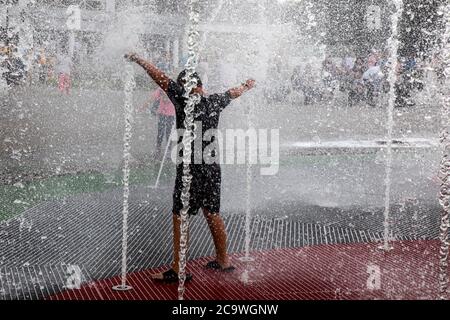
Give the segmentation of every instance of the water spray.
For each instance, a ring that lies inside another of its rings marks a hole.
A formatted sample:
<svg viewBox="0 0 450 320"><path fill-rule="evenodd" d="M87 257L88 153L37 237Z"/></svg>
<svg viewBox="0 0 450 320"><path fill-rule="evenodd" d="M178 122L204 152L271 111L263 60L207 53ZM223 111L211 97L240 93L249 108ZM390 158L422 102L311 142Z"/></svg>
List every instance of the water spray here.
<svg viewBox="0 0 450 320"><path fill-rule="evenodd" d="M189 225L190 193L191 184L193 176L190 169L192 150L192 143L195 139L194 107L200 102L201 97L198 93L191 94L192 90L197 87L197 79L193 76L196 70L198 63L198 48L200 41L200 37L198 29L199 17L199 10L198 8L199 0L190 0L189 4L190 8L189 18L190 26L188 36L188 59L186 65L186 72L184 88L184 98L187 99L185 110L185 119L184 123L185 129L183 136L183 178L182 176L183 186L181 196L183 207L181 211L181 226L180 249L179 275L178 300L184 300L186 273L186 263L188 240Z"/></svg>
<svg viewBox="0 0 450 320"><path fill-rule="evenodd" d="M162 171L168 155L172 137L176 132L175 124L174 124L171 129L171 132L169 137L168 137L163 157L161 163L158 173L156 181L154 186L151 186L152 189L157 189L159 186L160 179L162 174Z"/></svg>
<svg viewBox="0 0 450 320"><path fill-rule="evenodd" d="M439 262L439 299L446 300L448 292L448 285L449 281L448 268L449 246L448 229L450 225L449 221L450 203L450 130L449 126L450 116L450 97L447 91L447 86L441 85L442 107L442 131L440 139L443 156L440 165L439 176L441 180L441 184L439 197L439 201L442 207L440 230L439 239L440 239ZM445 32L443 36L442 61L445 66L445 80L447 80L450 70L450 3L448 2L442 6L443 17L445 24Z"/></svg>
<svg viewBox="0 0 450 320"><path fill-rule="evenodd" d="M390 219L391 182L393 154L392 156L393 147L392 140L394 121L393 117L395 105L396 95L395 87L397 80L398 57L399 41L399 21L403 14L404 7L403 6L403 0L394 0L395 10L391 18L391 26L392 24L391 36L388 42L388 46L390 49L390 57L389 62L390 68L388 76L388 80L391 86L389 96L387 114L388 118L387 125L387 136L386 159L385 194L384 223L384 244L379 248L385 251L389 251L393 249L392 245L389 242L391 238Z"/></svg>
<svg viewBox="0 0 450 320"><path fill-rule="evenodd" d="M122 212L123 216L122 239L122 259L121 280L121 284L113 287L113 290L120 291L132 290L131 286L127 285L127 260L128 238L128 226L129 204L129 196L130 192L129 187L130 163L131 137L132 139L132 119L133 91L135 87L135 83L133 67L127 64L125 74L125 122L124 145L124 149L123 158L124 162L123 173L123 210Z"/></svg>

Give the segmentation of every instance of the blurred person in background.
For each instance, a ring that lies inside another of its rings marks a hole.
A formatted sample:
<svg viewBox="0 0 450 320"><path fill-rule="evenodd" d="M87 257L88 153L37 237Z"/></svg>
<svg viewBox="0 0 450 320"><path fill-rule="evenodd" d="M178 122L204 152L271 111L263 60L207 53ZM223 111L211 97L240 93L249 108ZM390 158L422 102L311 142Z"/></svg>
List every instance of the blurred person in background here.
<svg viewBox="0 0 450 320"><path fill-rule="evenodd" d="M8 86L17 86L21 85L25 81L26 73L25 69L25 65L22 59L19 54L16 46L12 45L8 49L6 57L2 63L2 69L6 70L3 74L4 77Z"/></svg>
<svg viewBox="0 0 450 320"><path fill-rule="evenodd" d="M330 100L333 98L335 89L337 88L336 84L339 80L342 72L339 68L333 61L330 57L327 57L322 64L321 76L322 82L324 87L323 98Z"/></svg>
<svg viewBox="0 0 450 320"><path fill-rule="evenodd" d="M149 105L151 105L150 110L151 114L158 117L157 133L157 137L155 151L153 155L154 160L161 161L163 156L162 149L162 145L166 143L170 143L169 139L175 124L175 109L172 103L166 94L161 88L158 88L153 91L149 100L144 104L140 110L144 110L148 108Z"/></svg>
<svg viewBox="0 0 450 320"><path fill-rule="evenodd" d="M341 69L342 71L340 77L340 83L339 90L343 92L348 90L350 89L351 81L351 72L355 64L356 59L355 58L353 53L349 51L347 51L343 59L342 60Z"/></svg>
<svg viewBox="0 0 450 320"><path fill-rule="evenodd" d="M445 82L446 77L445 72L446 66L442 57L442 53L440 52L436 52L433 56L431 60L431 67L433 70L435 74L439 84L443 85Z"/></svg>
<svg viewBox="0 0 450 320"><path fill-rule="evenodd" d="M5 71L6 73L5 65L4 61L5 62L8 56L8 48L5 46L0 46L0 94L2 94L6 92L7 87L6 80L4 74Z"/></svg>
<svg viewBox="0 0 450 320"><path fill-rule="evenodd" d="M398 74L396 86L395 85L396 93L396 99L395 104L397 108L408 107L416 105L411 99L412 95L412 90L414 86L414 74L416 67L416 61L412 55L407 57L403 57L399 59L397 74Z"/></svg>
<svg viewBox="0 0 450 320"><path fill-rule="evenodd" d="M349 77L350 84L348 96L348 105L353 106L354 104L364 100L365 89L362 77L366 70L367 70L367 66L363 57L358 57L355 62L354 66L350 72Z"/></svg>
<svg viewBox="0 0 450 320"><path fill-rule="evenodd" d="M45 84L47 80L48 71L47 62L47 57L44 48L40 48L37 53L36 57L38 68L38 73L39 81L41 84Z"/></svg>
<svg viewBox="0 0 450 320"><path fill-rule="evenodd" d="M368 68L376 66L380 58L380 55L376 49L372 49L369 54L367 60L367 64Z"/></svg>
<svg viewBox="0 0 450 320"><path fill-rule="evenodd" d="M72 59L66 50L63 50L61 54L57 56L57 59L55 67L55 72L58 77L58 90L62 93L70 94L71 84L71 75L73 64Z"/></svg>
<svg viewBox="0 0 450 320"><path fill-rule="evenodd" d="M383 82L384 75L381 68L380 64L371 65L365 73L362 76L366 90L366 98L369 105L374 107L377 103L376 99L380 94Z"/></svg>
<svg viewBox="0 0 450 320"><path fill-rule="evenodd" d="M318 90L315 86L316 82L314 78L313 69L312 65L309 63L307 63L302 72L301 66L297 66L294 70L292 77L291 76L292 87L295 91L303 93L304 101L304 105L309 105L313 103L317 99L321 97Z"/></svg>

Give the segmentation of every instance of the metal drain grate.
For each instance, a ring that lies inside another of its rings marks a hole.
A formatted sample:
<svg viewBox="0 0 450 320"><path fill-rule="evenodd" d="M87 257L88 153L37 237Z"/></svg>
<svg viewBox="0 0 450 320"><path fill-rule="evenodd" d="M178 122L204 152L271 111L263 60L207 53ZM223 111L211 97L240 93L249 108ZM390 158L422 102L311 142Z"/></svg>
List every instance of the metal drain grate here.
<svg viewBox="0 0 450 320"><path fill-rule="evenodd" d="M377 249L377 244L324 245L311 247L252 252L252 256L255 260L248 265L238 259L241 255L237 254L232 257L233 263L237 269L232 273L214 272L203 267L211 258L205 257L188 262L188 269L194 276L193 281L187 283L186 300L277 300L384 299L435 299L438 295L438 261L439 241L406 241L395 243L394 248L388 255ZM123 292L111 291L112 286L120 282L120 277L104 279L77 290L70 290L45 298L53 300L175 300L177 296L177 284L169 285L150 280L149 274L161 271L161 268L130 274L128 279L134 290ZM380 267L381 281L378 288L368 287L368 268L371 264ZM243 283L241 275L247 268L250 282ZM410 270L407 272L399 272L399 270Z"/></svg>
<svg viewBox="0 0 450 320"><path fill-rule="evenodd" d="M88 271L82 266L75 266L61 264L53 266L35 266L0 268L0 300L36 300L71 288L78 287L84 284L92 282Z"/></svg>
<svg viewBox="0 0 450 320"><path fill-rule="evenodd" d="M43 297L50 292L61 290L67 278L66 271L62 266L73 265L83 266L86 281L109 278L120 273L121 246L121 202L120 191L78 196L58 201L46 202L29 210L21 217L0 224L0 246L2 250L0 265L5 275L1 283L2 293L0 299L35 299ZM170 201L165 197L161 197L161 192L152 194L143 190L135 192L130 204L129 233L129 273L170 264L172 249ZM251 222L251 251L258 251L313 246L325 244L340 244L381 241L382 233L374 228L365 230L333 225L325 225L303 222L301 214L284 219L259 216L253 218ZM189 258L194 259L214 254L213 245L206 223L202 217L192 218ZM224 214L224 219L229 235L229 249L231 253L239 253L243 251L245 234L244 228L245 216L237 214ZM45 280L33 284L33 276L37 271L48 275ZM15 289L13 279L21 279L21 290ZM396 240L410 240L414 237L400 236Z"/></svg>

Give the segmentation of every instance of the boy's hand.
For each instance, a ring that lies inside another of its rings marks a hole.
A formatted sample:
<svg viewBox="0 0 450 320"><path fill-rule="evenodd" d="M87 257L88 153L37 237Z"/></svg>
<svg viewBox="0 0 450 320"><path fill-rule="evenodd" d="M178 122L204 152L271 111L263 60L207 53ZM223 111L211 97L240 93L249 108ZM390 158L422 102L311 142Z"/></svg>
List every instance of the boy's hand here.
<svg viewBox="0 0 450 320"><path fill-rule="evenodd" d="M137 54L135 53L129 53L125 55L125 59L129 60L131 62L136 62L139 58Z"/></svg>
<svg viewBox="0 0 450 320"><path fill-rule="evenodd" d="M254 88L255 86L256 81L253 79L248 79L238 87L234 88L231 89L227 91L230 95L231 97L231 99L235 99L241 96L246 92Z"/></svg>
<svg viewBox="0 0 450 320"><path fill-rule="evenodd" d="M257 82L253 79L248 79L245 83L246 88L249 90L254 88L256 83Z"/></svg>

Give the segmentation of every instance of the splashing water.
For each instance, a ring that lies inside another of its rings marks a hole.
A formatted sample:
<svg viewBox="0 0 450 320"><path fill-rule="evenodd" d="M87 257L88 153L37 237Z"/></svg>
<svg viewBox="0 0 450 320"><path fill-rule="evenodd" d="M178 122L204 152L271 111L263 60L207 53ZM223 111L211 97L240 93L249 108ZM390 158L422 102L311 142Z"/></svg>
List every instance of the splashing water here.
<svg viewBox="0 0 450 320"><path fill-rule="evenodd" d="M124 54L129 51L129 48L141 49L141 43L138 36L139 32L143 27L142 17L134 12L126 11L124 12L117 12L113 15L109 16L110 22L107 30L104 35L102 43L95 53L95 59L96 63L94 67L99 74L109 72L112 78L122 78L124 85L124 113L125 127L123 139L123 193L122 250L121 273L121 284L112 288L121 291L132 289L127 284L127 270L128 234L129 198L130 193L129 184L130 168L133 113L133 92L136 84L132 65L126 65L124 69L115 67L121 65ZM110 68L112 64L115 68Z"/></svg>
<svg viewBox="0 0 450 320"><path fill-rule="evenodd" d="M109 74L112 79L122 79L121 69L116 67L117 65L121 65L122 61L124 55L129 52L130 48L138 52L145 51L143 45L142 41L140 41L139 34L142 33L145 27L143 19L143 15L136 12L132 9L122 12L117 12L112 16L109 17L110 21L107 29L100 45L96 50L94 56L95 63L89 66L92 68L99 74Z"/></svg>
<svg viewBox="0 0 450 320"><path fill-rule="evenodd" d="M252 174L253 169L252 162L252 147L253 146L249 145L249 154L247 159L246 172L246 206L245 225L244 229L245 233L245 239L244 246L245 256L239 259L246 264L245 270L239 279L245 284L250 284L250 276L249 263L255 260L250 256L251 232L251 220L252 214L251 205L251 201L252 183L253 179ZM253 122L253 109L251 105L248 111L247 118L248 128L252 129L254 125Z"/></svg>
<svg viewBox="0 0 450 320"><path fill-rule="evenodd" d="M0 76L0 98L6 94L8 89L8 88L5 78ZM3 61L4 58L0 57L0 75L2 75L5 71L6 73L6 69L2 67Z"/></svg>
<svg viewBox="0 0 450 320"><path fill-rule="evenodd" d="M247 163L246 166L246 190L245 217L244 234L245 232L244 249L245 255L239 259L241 261L245 263L245 269L239 280L245 284L250 284L250 262L255 260L250 256L251 236L251 222L252 216L251 203L251 199L253 175L253 160L258 160L251 158L258 152L249 140ZM262 64L258 65L257 71L252 71L258 75L257 76L258 80L265 78L265 70L267 70L267 62L268 58L266 57L268 50L266 44L269 40L270 34L266 32L262 35L262 39L254 38L254 47L259 49L248 56L252 57L248 60L258 61ZM249 130L254 129L254 106L263 104L255 97L249 105L249 109L247 111L247 125ZM268 24L265 18L265 7L258 3L259 19L263 26Z"/></svg>
<svg viewBox="0 0 450 320"><path fill-rule="evenodd" d="M19 51L18 53L25 66L25 71L29 71L32 67L33 51L33 41L34 43L33 34L33 26L30 21L30 15L29 13L32 9L33 1L27 1L19 2L19 8L22 12L22 16L21 23L15 26L15 31L18 35L19 39Z"/></svg>
<svg viewBox="0 0 450 320"><path fill-rule="evenodd" d="M247 193L246 202L246 211L245 232L246 236L245 241L245 250L246 258L249 259L250 243L250 232L251 210L251 197L252 185L251 187L252 181L252 164L250 160L250 155L247 163L246 174ZM248 123L249 129L253 127L251 111L250 108L248 116Z"/></svg>
<svg viewBox="0 0 450 320"><path fill-rule="evenodd" d="M166 144L166 145L163 157L161 161L161 162L157 177L155 184L152 188L157 189L159 186L160 181L163 169L168 155L169 149L171 145L171 140L173 135L174 136L176 133L176 124L174 124L171 129L170 132L168 140Z"/></svg>
<svg viewBox="0 0 450 320"><path fill-rule="evenodd" d="M391 17L392 27L391 36L388 42L388 46L390 49L390 57L389 62L390 68L388 76L388 80L391 88L389 94L387 114L388 121L387 122L387 136L386 157L385 198L384 221L384 242L382 249L387 251L393 248L388 244L391 237L390 222L390 208L391 186L392 162L392 140L394 121L393 116L396 97L395 85L397 80L396 72L398 65L399 31L399 20L403 13L403 0L394 0L395 10Z"/></svg>
<svg viewBox="0 0 450 320"><path fill-rule="evenodd" d="M252 153L252 149L251 151L252 146L249 146L249 155L247 160L246 173L246 207L245 230L245 256L244 261L249 262L253 260L250 257L251 227L250 229L252 211L251 213L251 203L252 181L252 163L251 159ZM253 109L250 105L250 109L248 111L247 120L249 129L253 129ZM248 271L246 269L247 275L246 279L248 280Z"/></svg>
<svg viewBox="0 0 450 320"><path fill-rule="evenodd" d="M34 32L32 24L30 22L30 16L29 12L32 8L33 2L29 0L18 3L16 7L21 14L20 24L14 20L9 21L9 25L8 38L13 34L17 34L19 41L17 45L17 52L13 54L22 61L24 65L24 71L28 72L31 68L33 56L33 34ZM7 70L1 66L6 58L0 55L0 97L6 94L10 88L2 75ZM6 16L12 5L9 1L0 9L0 15Z"/></svg>
<svg viewBox="0 0 450 320"><path fill-rule="evenodd" d="M181 211L181 226L180 249L179 276L178 299L183 301L184 297L186 274L186 265L187 247L189 227L189 220L188 213L190 208L189 204L190 196L190 190L192 179L192 175L190 168L192 149L192 143L195 139L194 108L200 101L201 98L199 94L190 94L193 89L197 86L197 80L193 78L198 62L198 48L200 41L200 36L198 31L199 15L199 0L190 0L189 6L190 10L189 17L190 25L188 37L188 59L186 65L186 73L184 89L184 96L187 100L185 110L185 123L184 121L185 130L183 136L183 186L181 196L183 207Z"/></svg>
<svg viewBox="0 0 450 320"><path fill-rule="evenodd" d="M439 201L443 208L442 212L440 230L440 236L439 236L441 243L439 254L440 261L439 262L439 289L440 299L445 300L448 286L448 270L447 272L448 264L449 249L448 234L449 222L450 200L450 141L448 138L448 129L444 129L444 134L441 141L444 149L444 155L440 167L440 172L442 183L441 182ZM450 98L445 98L446 111L450 112Z"/></svg>
<svg viewBox="0 0 450 320"><path fill-rule="evenodd" d="M27 230L29 233L31 230L33 225L33 221L26 218L22 216L18 218L19 224L19 230L20 234L23 230Z"/></svg>
<svg viewBox="0 0 450 320"><path fill-rule="evenodd" d="M443 208L441 217L440 234L440 238L441 244L439 254L440 259L439 264L439 299L446 300L449 279L448 274L448 264L449 248L448 229L450 225L449 219L450 205L450 132L449 128L450 114L450 98L447 92L445 92L446 88L443 84L441 88L442 92L442 125L441 142L443 157L440 166L440 173L441 183L439 201ZM445 73L446 79L450 73L450 4L447 3L442 9L444 14L443 18L446 23L446 29L443 38L443 61L446 67Z"/></svg>
<svg viewBox="0 0 450 320"><path fill-rule="evenodd" d="M250 256L251 236L251 222L252 216L251 203L251 199L253 176L253 168L252 163L258 159L252 159L258 152L257 147L250 144L248 149L249 153L247 161L246 172L246 204L245 227L245 240L244 244L245 256L240 259L241 261L245 263L245 270L239 279L245 284L251 283L250 275L251 269L250 263L255 260ZM258 49L253 52L251 60L260 62L258 64L252 72L255 75L258 82L262 82L267 76L269 53L270 52L268 44L273 42L275 36L268 30L264 30L264 32L261 36L262 38L255 38L254 47ZM264 103L261 99L263 93L259 91L259 94L255 94L250 103L247 115L247 125L250 130L254 129L255 117L254 110L259 106L263 105ZM268 25L266 14L266 6L258 2L259 20L260 24L266 26ZM253 91L258 91L258 88L254 88Z"/></svg>
<svg viewBox="0 0 450 320"><path fill-rule="evenodd" d="M133 103L133 92L135 85L133 66L127 65L125 72L125 126L124 139L123 158L124 162L123 171L123 212L122 247L122 282L119 289L125 290L128 288L126 284L127 276L127 267L128 231L129 200L130 191L129 188L130 162L130 151L131 147L133 111L132 107Z"/></svg>
<svg viewBox="0 0 450 320"><path fill-rule="evenodd" d="M219 2L216 6L215 10L212 14L207 24L209 25L213 24L216 19L218 15L222 10L222 8L224 4L224 0L219 0ZM209 32L208 30L205 30L202 37L199 50L200 54L202 54L205 49L205 46Z"/></svg>
<svg viewBox="0 0 450 320"><path fill-rule="evenodd" d="M7 71L6 68L3 67L3 64L6 59L7 58L3 55L0 55L0 98L7 93L8 86L7 85L6 81L2 75L3 75L3 73ZM0 16L4 17L5 16L6 16L9 5L9 3L7 3L7 4L0 7Z"/></svg>

